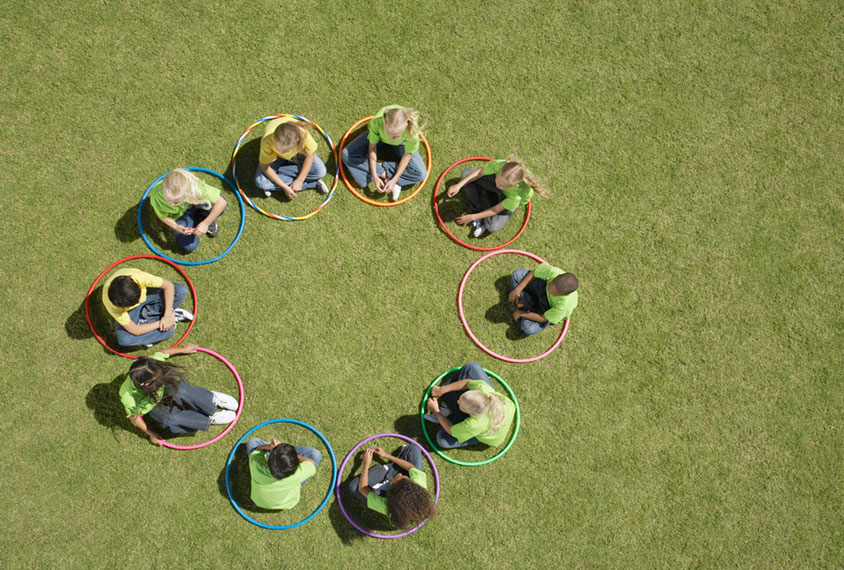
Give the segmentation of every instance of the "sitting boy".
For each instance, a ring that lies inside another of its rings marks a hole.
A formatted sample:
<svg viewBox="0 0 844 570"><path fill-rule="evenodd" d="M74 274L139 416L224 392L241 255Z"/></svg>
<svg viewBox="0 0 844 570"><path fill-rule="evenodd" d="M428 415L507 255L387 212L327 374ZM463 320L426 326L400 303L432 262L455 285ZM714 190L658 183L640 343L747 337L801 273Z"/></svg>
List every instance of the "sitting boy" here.
<svg viewBox="0 0 844 570"><path fill-rule="evenodd" d="M556 324L569 318L578 302L578 282L575 276L549 264L542 264L534 271L517 269L511 274L509 301L517 304L517 309L513 314L514 320L519 323L521 330L526 337L539 333L550 324Z"/></svg>
<svg viewBox="0 0 844 570"><path fill-rule="evenodd" d="M255 505L262 508L276 510L293 508L300 501L300 490L307 480L314 475L322 457L320 452L312 447L300 446L292 446L274 439L269 443L259 438L251 438L246 445L251 477L251 498Z"/></svg>
<svg viewBox="0 0 844 570"><path fill-rule="evenodd" d="M118 344L124 346L151 345L171 337L174 333L176 322L193 320L193 315L186 310L177 308L186 297L188 287L132 268L125 268L115 272L104 285L102 299L104 305L109 314L116 320L115 327Z"/></svg>

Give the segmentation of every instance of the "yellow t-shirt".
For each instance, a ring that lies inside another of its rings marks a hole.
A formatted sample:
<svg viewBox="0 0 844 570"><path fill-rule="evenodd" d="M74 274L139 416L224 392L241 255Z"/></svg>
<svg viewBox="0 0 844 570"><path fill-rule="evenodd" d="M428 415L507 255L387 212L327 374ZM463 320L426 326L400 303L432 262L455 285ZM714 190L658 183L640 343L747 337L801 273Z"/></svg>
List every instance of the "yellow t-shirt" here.
<svg viewBox="0 0 844 570"><path fill-rule="evenodd" d="M272 163L278 158L289 160L297 154L295 150L285 153L278 153L273 142L273 136L276 129L279 125L296 120L295 118L289 117L281 117L268 122L265 128L263 137L261 139L259 157L259 163L266 165ZM317 149L317 142L307 132L304 147L305 154L310 155L314 154Z"/></svg>
<svg viewBox="0 0 844 570"><path fill-rule="evenodd" d="M104 305L109 314L114 318L117 323L124 326L130 323L129 311L146 301L146 290L148 287L159 288L163 287L163 278L155 276L133 268L127 268L116 271L103 286L102 299ZM139 285L141 290L138 303L129 307L117 307L108 299L108 290L113 280L120 276L128 276Z"/></svg>

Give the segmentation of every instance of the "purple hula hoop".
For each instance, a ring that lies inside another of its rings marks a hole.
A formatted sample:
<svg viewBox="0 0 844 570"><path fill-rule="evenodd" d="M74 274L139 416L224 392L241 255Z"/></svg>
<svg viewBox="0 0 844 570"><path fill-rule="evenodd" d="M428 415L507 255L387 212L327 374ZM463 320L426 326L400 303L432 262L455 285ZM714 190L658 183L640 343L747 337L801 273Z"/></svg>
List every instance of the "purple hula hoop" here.
<svg viewBox="0 0 844 570"><path fill-rule="evenodd" d="M429 463L434 474L436 491L434 504L436 505L438 501L440 490L440 484L438 472L432 457L419 443L403 435L392 433L384 433L371 436L365 439L352 448L344 459L338 471L336 487L336 496L338 504L343 514L352 526L362 533L371 537L385 539L392 539L406 536L414 532L426 523L428 519L427 518L411 529L395 535L387 535L374 533L366 530L353 521L347 512L343 504L340 491L342 474L349 460L356 452L359 448L371 440L383 437L392 437L400 439L419 447Z"/></svg>

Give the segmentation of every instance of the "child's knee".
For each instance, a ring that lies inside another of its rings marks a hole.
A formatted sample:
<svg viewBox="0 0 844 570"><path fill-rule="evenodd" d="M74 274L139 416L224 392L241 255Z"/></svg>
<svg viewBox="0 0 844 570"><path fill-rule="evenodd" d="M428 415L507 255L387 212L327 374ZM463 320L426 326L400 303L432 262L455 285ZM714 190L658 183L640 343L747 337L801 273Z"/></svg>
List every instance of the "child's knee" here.
<svg viewBox="0 0 844 570"><path fill-rule="evenodd" d="M543 328L540 323L535 322L525 318L520 318L520 328L523 333L527 336L531 336L536 334L540 332Z"/></svg>

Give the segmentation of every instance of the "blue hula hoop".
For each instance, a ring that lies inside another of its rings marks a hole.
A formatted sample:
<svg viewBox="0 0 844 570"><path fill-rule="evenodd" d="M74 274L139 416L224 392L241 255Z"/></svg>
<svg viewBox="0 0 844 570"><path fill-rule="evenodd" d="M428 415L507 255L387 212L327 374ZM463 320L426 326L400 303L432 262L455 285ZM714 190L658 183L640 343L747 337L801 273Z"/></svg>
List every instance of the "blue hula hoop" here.
<svg viewBox="0 0 844 570"><path fill-rule="evenodd" d="M229 252L239 240L243 232L245 224L245 207L242 199L239 193L231 181L224 176L212 170L200 167L185 167L186 170L210 174L225 182L232 190L238 200L241 217L240 225L237 233L231 244L219 255L211 259L196 261L179 260L168 256L158 250L152 243L144 231L142 225L142 217L143 203L147 198L152 188L162 180L169 172L167 172L158 177L145 191L139 203L137 218L138 228L141 236L148 247L157 255L178 264L193 266L208 264L217 261L229 253Z"/></svg>
<svg viewBox="0 0 844 570"><path fill-rule="evenodd" d="M293 419L284 418L265 421L255 426L245 433L235 444L227 460L225 472L225 481L227 494L232 505L239 514L248 521L260 527L273 530L283 530L297 527L306 523L322 510L330 499L333 490L338 476L335 456L333 450L326 439L318 430L306 423ZM297 523L286 525L269 525L258 521L248 515L241 509L232 496L230 484L230 467L238 447L254 432L260 428L275 423L290 423L307 428L319 437L328 451L331 459L332 467L332 479L325 497L319 506L309 515Z"/></svg>

